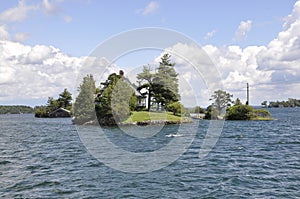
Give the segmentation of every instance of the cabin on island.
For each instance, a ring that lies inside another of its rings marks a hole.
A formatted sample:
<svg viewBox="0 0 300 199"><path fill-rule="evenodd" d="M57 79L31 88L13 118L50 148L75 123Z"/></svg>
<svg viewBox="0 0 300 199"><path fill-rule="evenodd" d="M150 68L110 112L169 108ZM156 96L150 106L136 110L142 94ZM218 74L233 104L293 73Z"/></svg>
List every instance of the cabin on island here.
<svg viewBox="0 0 300 199"><path fill-rule="evenodd" d="M71 112L69 110L62 108L58 108L58 109L50 113L49 112L49 117L52 118L58 118L71 117Z"/></svg>

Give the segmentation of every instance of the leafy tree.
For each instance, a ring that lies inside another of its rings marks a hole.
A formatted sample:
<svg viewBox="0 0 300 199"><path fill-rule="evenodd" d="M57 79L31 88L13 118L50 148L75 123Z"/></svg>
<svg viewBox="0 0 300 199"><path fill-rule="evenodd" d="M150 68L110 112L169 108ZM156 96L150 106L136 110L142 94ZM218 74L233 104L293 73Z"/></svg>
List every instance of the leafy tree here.
<svg viewBox="0 0 300 199"><path fill-rule="evenodd" d="M214 120L218 119L219 111L218 111L211 105L209 105L206 109L206 110L205 114L204 119L213 120Z"/></svg>
<svg viewBox="0 0 300 199"><path fill-rule="evenodd" d="M108 78L105 82L101 83L104 87L101 90L96 100L96 108L97 116L98 120L101 125L113 125L116 123L121 122L129 117L131 111L135 109L137 99L136 98L135 93L129 85L124 81L120 75L113 73Z"/></svg>
<svg viewBox="0 0 300 199"><path fill-rule="evenodd" d="M140 85L137 89L140 91L145 88L147 91L144 95L148 94L148 110L150 110L151 102L154 102L165 108L166 108L168 104L179 101L180 98L178 84L178 75L174 69L175 63L171 63L171 56L168 54L164 54L161 59L159 66L156 73L152 73L150 66L144 66L143 72L137 75L137 79L139 80Z"/></svg>
<svg viewBox="0 0 300 199"><path fill-rule="evenodd" d="M167 105L167 110L174 113L172 114L174 115L181 115L183 113L187 112L187 111L184 107L180 102L174 102L172 103Z"/></svg>
<svg viewBox="0 0 300 199"><path fill-rule="evenodd" d="M251 113L255 112L254 111L254 110L251 106L239 104L240 105L235 105L229 108L228 109L226 113L226 119L231 120L247 120L251 119L252 115Z"/></svg>
<svg viewBox="0 0 300 199"><path fill-rule="evenodd" d="M210 100L213 100L212 106L219 112L219 114L228 106L230 106L233 102L231 98L234 96L231 94L221 90L216 90L218 91L215 91L213 95L212 95Z"/></svg>
<svg viewBox="0 0 300 199"><path fill-rule="evenodd" d="M75 101L74 106L74 117L75 115L74 122L77 124L82 124L95 119L95 103L94 105L96 87L95 86L95 81L92 75L88 75L83 78L82 84L80 85L78 89L79 93Z"/></svg>

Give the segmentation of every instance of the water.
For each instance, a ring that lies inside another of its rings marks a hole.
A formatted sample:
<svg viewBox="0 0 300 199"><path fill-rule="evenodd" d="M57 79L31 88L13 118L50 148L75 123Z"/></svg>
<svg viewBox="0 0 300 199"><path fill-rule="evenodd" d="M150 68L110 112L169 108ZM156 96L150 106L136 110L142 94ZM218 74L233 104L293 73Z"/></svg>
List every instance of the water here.
<svg viewBox="0 0 300 199"><path fill-rule="evenodd" d="M80 140L75 127L69 119L41 119L35 118L31 115L0 115L0 197L5 198L300 198L300 126L299 122L300 112L299 108L289 109L270 109L273 116L279 120L272 121L226 121L220 138L211 153L203 159L198 158L199 150L208 126L208 121L200 121L196 136L191 145L179 159L168 166L156 171L140 174L125 173L108 167L89 154ZM171 134L179 126L168 126L153 137L145 140L131 138L115 128L105 129L111 132L108 136L114 143L120 145L123 149L136 152L145 152L158 149L168 143L175 138Z"/></svg>

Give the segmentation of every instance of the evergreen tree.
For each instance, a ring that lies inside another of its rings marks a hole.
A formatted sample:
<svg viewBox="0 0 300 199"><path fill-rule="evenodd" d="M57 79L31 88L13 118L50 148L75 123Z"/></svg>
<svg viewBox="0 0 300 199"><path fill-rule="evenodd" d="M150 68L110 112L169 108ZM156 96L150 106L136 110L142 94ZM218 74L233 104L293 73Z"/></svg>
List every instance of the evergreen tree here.
<svg viewBox="0 0 300 199"><path fill-rule="evenodd" d="M177 74L174 68L175 64L176 63L171 63L171 55L167 54L164 54L161 59L158 69L157 73L155 74L154 83L156 85L154 89L154 96L157 102L158 103L165 107L169 104L176 102L180 100L179 90L178 77L178 72Z"/></svg>
<svg viewBox="0 0 300 199"><path fill-rule="evenodd" d="M59 93L59 97L57 101L57 102L59 105L59 107L64 108L68 110L71 110L72 106L72 102L71 104L72 99L72 95L67 89L66 87L63 92L60 95Z"/></svg>
<svg viewBox="0 0 300 199"><path fill-rule="evenodd" d="M83 78L83 82L82 83L79 87L78 89L79 93L74 104L74 115L75 117L74 122L77 124L82 124L84 123L95 119L95 103L94 105L96 87L95 86L95 81L92 75L88 75Z"/></svg>

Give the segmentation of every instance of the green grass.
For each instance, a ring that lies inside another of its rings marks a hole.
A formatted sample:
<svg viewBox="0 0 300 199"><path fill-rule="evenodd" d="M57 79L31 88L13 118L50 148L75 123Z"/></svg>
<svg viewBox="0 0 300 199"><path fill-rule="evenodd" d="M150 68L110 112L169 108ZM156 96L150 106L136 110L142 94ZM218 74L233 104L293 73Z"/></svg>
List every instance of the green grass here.
<svg viewBox="0 0 300 199"><path fill-rule="evenodd" d="M160 112L162 113L156 112L151 112L141 111L137 112L136 111L132 112L130 117L122 123L125 124L138 122L151 121L164 121L177 122L181 122L183 118L184 117L176 116L169 112Z"/></svg>
<svg viewBox="0 0 300 199"><path fill-rule="evenodd" d="M276 119L269 117L253 117L255 118L251 118L250 120L257 121L271 121Z"/></svg>

